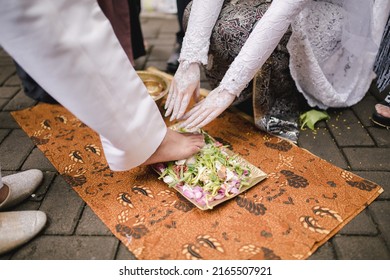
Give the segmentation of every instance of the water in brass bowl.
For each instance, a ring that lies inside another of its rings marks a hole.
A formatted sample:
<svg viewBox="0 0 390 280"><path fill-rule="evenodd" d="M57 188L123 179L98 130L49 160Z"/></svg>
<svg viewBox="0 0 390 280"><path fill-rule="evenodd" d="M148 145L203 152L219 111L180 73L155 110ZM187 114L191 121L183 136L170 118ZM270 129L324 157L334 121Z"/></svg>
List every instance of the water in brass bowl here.
<svg viewBox="0 0 390 280"><path fill-rule="evenodd" d="M138 74L142 80L152 98L158 103L161 102L162 98L167 94L168 90L168 80L165 78L157 74L147 71L137 71Z"/></svg>

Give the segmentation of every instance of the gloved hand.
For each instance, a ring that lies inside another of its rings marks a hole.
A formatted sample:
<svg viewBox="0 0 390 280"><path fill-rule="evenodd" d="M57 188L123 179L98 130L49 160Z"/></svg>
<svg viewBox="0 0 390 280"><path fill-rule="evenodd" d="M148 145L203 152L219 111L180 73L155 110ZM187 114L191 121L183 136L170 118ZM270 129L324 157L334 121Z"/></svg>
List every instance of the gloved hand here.
<svg viewBox="0 0 390 280"><path fill-rule="evenodd" d="M210 92L207 97L203 100L197 103L190 111L186 113L182 119L186 120L179 125L180 128L185 128L189 129L196 128L200 128L208 124L218 116L230 106L233 102L236 96L230 93L226 90L220 87L218 87Z"/></svg>
<svg viewBox="0 0 390 280"><path fill-rule="evenodd" d="M165 105L166 112L165 117L169 116L172 113L170 120L179 119L183 116L187 108L193 94L195 94L195 100L198 101L200 94L200 67L198 63L189 63L185 61L180 64L172 81L169 91L167 101Z"/></svg>

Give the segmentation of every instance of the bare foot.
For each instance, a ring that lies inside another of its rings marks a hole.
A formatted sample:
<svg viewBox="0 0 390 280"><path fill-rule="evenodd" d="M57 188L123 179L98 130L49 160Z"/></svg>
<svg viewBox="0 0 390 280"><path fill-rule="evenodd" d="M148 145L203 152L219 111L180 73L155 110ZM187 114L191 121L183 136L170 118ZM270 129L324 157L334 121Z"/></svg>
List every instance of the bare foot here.
<svg viewBox="0 0 390 280"><path fill-rule="evenodd" d="M389 118L390 118L390 107L385 105L380 104L376 104L375 107L376 110L378 114L379 114L384 117Z"/></svg>
<svg viewBox="0 0 390 280"><path fill-rule="evenodd" d="M162 142L158 148L152 156L141 165L147 165L157 163L184 159L188 158L199 151L205 144L204 138L202 134L184 134L168 129L165 137Z"/></svg>

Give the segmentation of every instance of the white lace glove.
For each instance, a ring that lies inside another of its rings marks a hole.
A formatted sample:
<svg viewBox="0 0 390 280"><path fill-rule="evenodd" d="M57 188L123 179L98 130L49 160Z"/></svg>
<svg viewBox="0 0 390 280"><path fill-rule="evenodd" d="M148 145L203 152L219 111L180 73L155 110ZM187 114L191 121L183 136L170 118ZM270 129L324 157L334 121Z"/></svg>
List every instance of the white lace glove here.
<svg viewBox="0 0 390 280"><path fill-rule="evenodd" d="M264 15L257 24L238 55L229 68L221 82L218 88L212 91L206 99L200 102L183 117L185 121L180 125L189 129L195 127L200 128L212 121L228 107L234 100L235 96L239 96L242 91L261 67L271 54L286 31L291 22L310 0L274 0ZM194 61L199 58L193 47L189 46L182 50L181 56L187 60ZM189 42L203 41L205 37L193 30L188 34L186 33L188 43ZM199 29L205 31L207 26L210 28L211 19L197 22ZM194 23L196 17L203 17L198 13L201 8L195 9L193 7L191 13ZM204 1L205 4L214 1ZM209 11L216 11L216 7ZM194 36L199 34L199 37Z"/></svg>
<svg viewBox="0 0 390 280"><path fill-rule="evenodd" d="M185 121L180 124L179 127L189 129L196 128L200 128L208 124L218 116L224 111L234 102L235 96L231 94L227 91L218 87L210 92L206 98L195 105L189 112L185 114L183 118Z"/></svg>
<svg viewBox="0 0 390 280"><path fill-rule="evenodd" d="M179 119L182 117L194 93L196 100L199 96L200 78L200 73L199 64L207 64L207 55L209 48L211 32L220 12L224 0L205 1L199 0L193 0L191 11L189 18L188 25L183 42L181 53L179 58L180 64L172 82L165 107L166 111L165 116L172 114L170 120Z"/></svg>
<svg viewBox="0 0 390 280"><path fill-rule="evenodd" d="M199 98L200 92L200 68L198 63L193 63L181 62L175 74L170 87L166 104L165 105L166 112L165 117L169 116L172 113L170 120L178 119L182 117L187 107L190 102L192 96L195 95L195 101L197 102Z"/></svg>

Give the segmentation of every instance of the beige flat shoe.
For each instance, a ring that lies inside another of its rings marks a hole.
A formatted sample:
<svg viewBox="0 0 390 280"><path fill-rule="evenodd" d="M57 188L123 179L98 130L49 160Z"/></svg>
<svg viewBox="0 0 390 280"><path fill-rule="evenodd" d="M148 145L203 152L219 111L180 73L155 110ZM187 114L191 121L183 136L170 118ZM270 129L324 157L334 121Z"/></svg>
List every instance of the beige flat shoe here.
<svg viewBox="0 0 390 280"><path fill-rule="evenodd" d="M24 244L29 241L34 237L42 230L46 223L47 219L46 214L41 211L15 211L11 212L0 212L0 255L10 251Z"/></svg>
<svg viewBox="0 0 390 280"><path fill-rule="evenodd" d="M40 184L43 179L43 174L41 170L35 169L24 171L14 174L3 177L2 180L4 185L3 188L8 186L9 191L8 195L3 202L0 202L0 211L11 207L19 203L29 197Z"/></svg>

